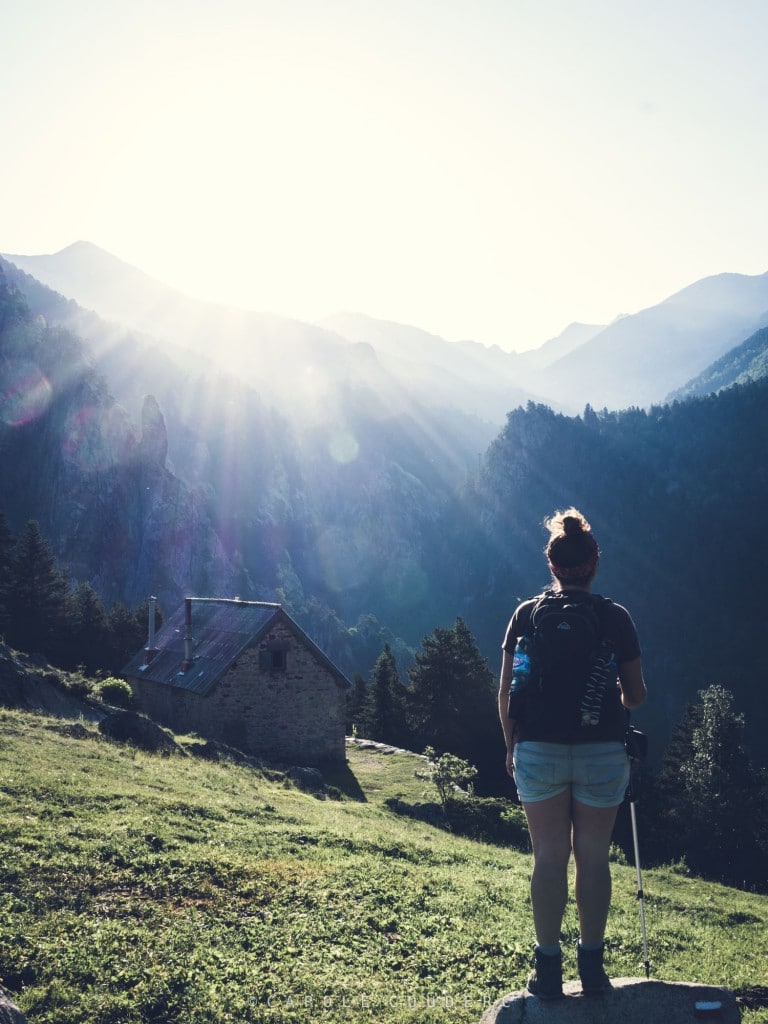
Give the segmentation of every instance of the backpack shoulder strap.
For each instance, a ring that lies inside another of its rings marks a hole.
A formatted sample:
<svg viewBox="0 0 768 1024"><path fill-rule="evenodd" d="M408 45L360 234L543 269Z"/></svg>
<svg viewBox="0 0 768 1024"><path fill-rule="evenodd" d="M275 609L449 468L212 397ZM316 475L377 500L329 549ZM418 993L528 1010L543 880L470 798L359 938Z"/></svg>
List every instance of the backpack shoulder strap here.
<svg viewBox="0 0 768 1024"><path fill-rule="evenodd" d="M534 615L538 609L543 598L547 596L547 591L534 596L527 602L528 606L525 619L523 621L525 626L521 625L524 635L530 634L534 627L533 621Z"/></svg>
<svg viewBox="0 0 768 1024"><path fill-rule="evenodd" d="M529 622L530 628L535 628L535 620L546 607L556 602L558 598L558 592L551 589L547 589L537 596L531 609Z"/></svg>
<svg viewBox="0 0 768 1024"><path fill-rule="evenodd" d="M605 617L608 610L614 603L611 599L599 594L590 594L590 598L594 609L597 613L602 631L605 632Z"/></svg>

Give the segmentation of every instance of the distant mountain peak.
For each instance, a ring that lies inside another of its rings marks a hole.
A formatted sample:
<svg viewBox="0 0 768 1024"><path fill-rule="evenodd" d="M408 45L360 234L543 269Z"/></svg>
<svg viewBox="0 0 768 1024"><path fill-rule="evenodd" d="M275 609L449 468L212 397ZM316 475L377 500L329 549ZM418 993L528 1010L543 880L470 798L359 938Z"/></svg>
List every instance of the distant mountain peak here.
<svg viewBox="0 0 768 1024"><path fill-rule="evenodd" d="M757 305L762 306L763 296L768 285L768 272L755 275L749 275L730 272L724 272L703 278L686 286L668 297L658 305L665 306L685 305L694 304L700 308L704 302L706 308L729 308L733 303L734 295L738 295L740 300L749 302L753 296L757 298Z"/></svg>
<svg viewBox="0 0 768 1024"><path fill-rule="evenodd" d="M605 325L584 324L579 322L572 322L557 336L550 339L537 348L523 352L522 356L532 369L542 370L588 342L604 329Z"/></svg>

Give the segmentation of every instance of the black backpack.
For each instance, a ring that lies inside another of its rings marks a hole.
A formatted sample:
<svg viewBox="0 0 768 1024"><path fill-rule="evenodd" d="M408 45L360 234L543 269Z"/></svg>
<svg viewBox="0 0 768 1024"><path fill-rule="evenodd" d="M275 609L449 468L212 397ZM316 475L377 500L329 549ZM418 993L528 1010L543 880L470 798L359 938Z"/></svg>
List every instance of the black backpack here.
<svg viewBox="0 0 768 1024"><path fill-rule="evenodd" d="M531 612L528 629L517 645L524 647L530 659L530 679L519 688L517 712L527 732L566 742L582 729L599 725L609 679L616 676L612 645L605 635L604 618L609 599L587 593L546 591L536 602ZM517 683L513 677L513 691Z"/></svg>

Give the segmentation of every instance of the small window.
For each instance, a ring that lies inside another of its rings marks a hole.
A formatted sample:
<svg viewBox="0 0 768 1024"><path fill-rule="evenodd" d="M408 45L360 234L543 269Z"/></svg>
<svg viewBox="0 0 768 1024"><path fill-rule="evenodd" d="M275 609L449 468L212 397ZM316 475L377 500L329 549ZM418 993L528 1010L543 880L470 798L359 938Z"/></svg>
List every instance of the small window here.
<svg viewBox="0 0 768 1024"><path fill-rule="evenodd" d="M287 647L279 646L281 647L269 647L260 649L259 654L259 666L261 670L274 672L281 671L285 671L287 667Z"/></svg>
<svg viewBox="0 0 768 1024"><path fill-rule="evenodd" d="M275 671L284 671L287 666L287 649L276 649L270 651L271 657L272 658L271 669Z"/></svg>

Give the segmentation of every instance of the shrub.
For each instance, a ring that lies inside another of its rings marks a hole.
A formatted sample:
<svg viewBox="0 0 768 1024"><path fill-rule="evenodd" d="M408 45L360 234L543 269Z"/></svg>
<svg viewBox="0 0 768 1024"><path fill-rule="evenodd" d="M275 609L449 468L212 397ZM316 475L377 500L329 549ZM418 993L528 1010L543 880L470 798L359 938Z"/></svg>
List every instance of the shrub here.
<svg viewBox="0 0 768 1024"><path fill-rule="evenodd" d="M90 696L92 692L93 684L83 677L72 677L67 686L68 692L75 697L82 698Z"/></svg>
<svg viewBox="0 0 768 1024"><path fill-rule="evenodd" d="M473 784L477 776L477 769L468 762L450 753L445 753L438 756L433 748L428 746L424 752L424 756L428 759L431 779L438 791L443 808L446 809L446 803L452 793L463 790L465 786L471 795L473 791Z"/></svg>
<svg viewBox="0 0 768 1024"><path fill-rule="evenodd" d="M447 798L444 805L444 812L451 831L457 834L485 842L507 846L526 852L530 850L530 841L524 812L503 798L485 798L455 795Z"/></svg>
<svg viewBox="0 0 768 1024"><path fill-rule="evenodd" d="M133 707L135 700L133 692L129 684L124 680L113 677L108 677L98 686L97 695L105 702L126 709Z"/></svg>

